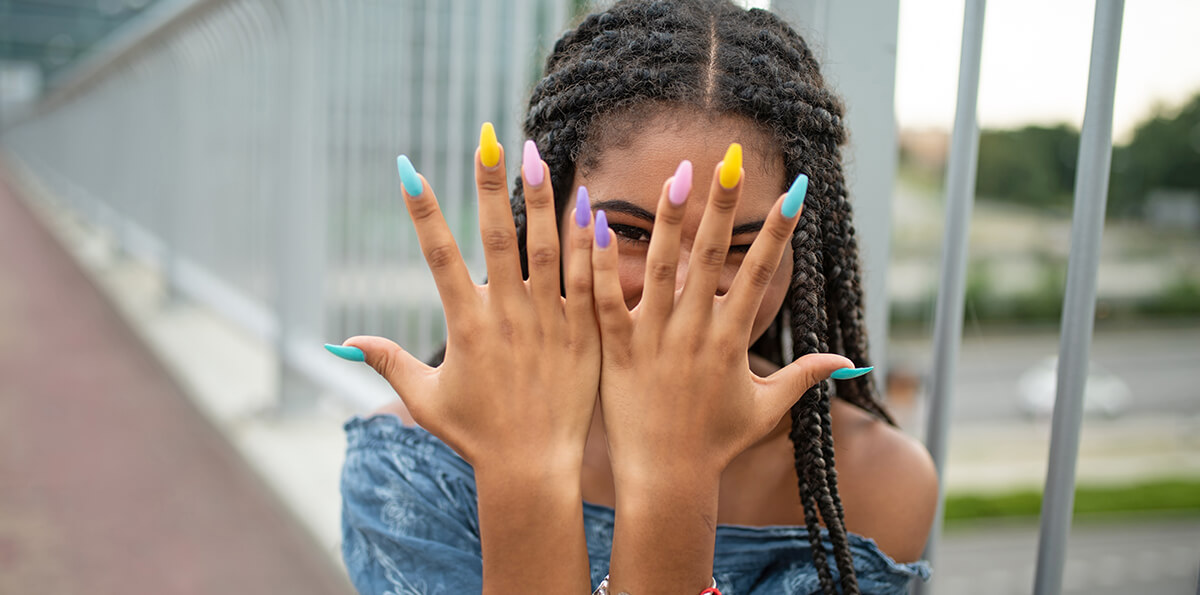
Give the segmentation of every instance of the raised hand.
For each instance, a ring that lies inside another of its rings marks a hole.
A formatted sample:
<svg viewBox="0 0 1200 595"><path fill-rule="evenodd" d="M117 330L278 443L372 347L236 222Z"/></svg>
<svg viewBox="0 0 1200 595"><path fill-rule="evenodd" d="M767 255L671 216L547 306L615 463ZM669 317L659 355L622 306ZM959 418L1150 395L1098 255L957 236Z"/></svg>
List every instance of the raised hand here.
<svg viewBox="0 0 1200 595"><path fill-rule="evenodd" d="M708 201L695 238L683 288L676 296L676 276L687 193L690 186L690 167L683 167L662 188L646 258L644 285L639 303L630 311L619 284L617 247L601 213L596 216L597 241L592 253L596 308L602 339L601 405L615 481L617 517L611 566L613 592L700 592L710 579L720 474L732 459L770 431L809 387L851 363L844 357L827 354L808 355L765 378L751 372L748 356L754 318L799 218L808 179L802 176L776 201L725 295L717 295L742 185L741 147L733 144L714 173Z"/></svg>
<svg viewBox="0 0 1200 595"><path fill-rule="evenodd" d="M364 336L349 338L343 345L360 349L368 362L394 387L416 422L449 445L474 467L478 491L484 592L586 592L589 588L586 544L583 533L580 482L583 450L599 390L600 344L593 306L590 256L592 236L591 211L583 201L567 242L569 263L565 299L560 292L560 249L549 172L532 141L526 142L523 171L528 227L529 280L523 280L502 150L489 123L484 125L475 162L481 237L489 276L486 285L474 285L429 184L416 172L406 156L397 158L405 202L415 225L422 250L436 283L446 315L448 337L444 363L433 369L388 339Z"/></svg>

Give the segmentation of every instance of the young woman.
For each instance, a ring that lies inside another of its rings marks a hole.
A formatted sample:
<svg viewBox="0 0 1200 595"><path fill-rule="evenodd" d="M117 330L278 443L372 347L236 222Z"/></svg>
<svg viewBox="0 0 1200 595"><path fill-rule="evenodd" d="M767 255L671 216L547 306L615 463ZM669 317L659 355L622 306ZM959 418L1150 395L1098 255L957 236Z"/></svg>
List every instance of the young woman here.
<svg viewBox="0 0 1200 595"><path fill-rule="evenodd" d="M714 586L723 593L904 593L910 578L929 576L919 557L935 512L937 484L928 453L897 430L879 402L868 365L857 249L838 148L845 141L842 104L825 86L811 51L777 16L715 0L632 1L588 18L557 42L529 105L520 180L509 199L505 154L485 124L475 165L488 282L473 284L429 185L403 156L398 160L403 194L443 303L448 329L447 347L431 368L387 339L356 336L330 351L369 363L390 382L402 399L372 417L347 422L349 446L343 476L344 557L354 583L363 593L587 593L599 584L613 594L700 593Z"/></svg>

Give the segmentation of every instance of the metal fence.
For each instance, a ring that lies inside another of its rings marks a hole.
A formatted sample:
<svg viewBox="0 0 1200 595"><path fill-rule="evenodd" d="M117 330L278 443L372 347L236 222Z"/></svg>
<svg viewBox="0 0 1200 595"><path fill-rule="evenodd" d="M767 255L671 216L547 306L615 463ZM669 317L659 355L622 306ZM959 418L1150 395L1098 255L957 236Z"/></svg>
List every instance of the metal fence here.
<svg viewBox="0 0 1200 595"><path fill-rule="evenodd" d="M455 1L419 0L165 0L117 35L118 43L61 78L32 116L5 132L4 145L74 209L116 234L121 251L161 266L170 289L207 304L279 348L285 405L300 406L323 384L364 404L378 404L379 388L356 381L320 350L321 343L359 334L388 335L418 354L431 354L444 332L440 305L403 207L393 163L397 152L406 152L436 187L448 219L473 270L480 271L471 163L479 121L492 120L505 146L520 147L520 114L547 50L568 23L570 0Z"/></svg>
<svg viewBox="0 0 1200 595"><path fill-rule="evenodd" d="M470 168L476 123L493 120L506 147L519 146L519 113L547 48L569 19L571 0L512 0L504 5L487 0L183 0L161 2L120 37L122 41L75 69L22 123L4 132L4 145L73 209L115 233L122 251L160 266L172 290L205 303L279 347L283 394L297 404L318 385L337 386L341 394L366 405L377 403L377 388L355 379L319 349L320 343L362 333L387 335L419 354L433 350L444 326L437 296L408 225L393 166L395 151L405 151L436 186L445 213L475 271L481 271ZM1095 279L1111 149L1112 104L1123 0L1098 0L1088 101L1080 153L1052 447L1036 583L1037 594L1059 592L1071 506L1083 387L1094 309ZM967 0L957 112L947 176L947 236L937 311L928 442L941 474L963 312L967 230L973 197L978 135L975 113L985 0ZM783 2L795 14L830 14L827 1ZM940 524L935 529L927 555L934 556Z"/></svg>

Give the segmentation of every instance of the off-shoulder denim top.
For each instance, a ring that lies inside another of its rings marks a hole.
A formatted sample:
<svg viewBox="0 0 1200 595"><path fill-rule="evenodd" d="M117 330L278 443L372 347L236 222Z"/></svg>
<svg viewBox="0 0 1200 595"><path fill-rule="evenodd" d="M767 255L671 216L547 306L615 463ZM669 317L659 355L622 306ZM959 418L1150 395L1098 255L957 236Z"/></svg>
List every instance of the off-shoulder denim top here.
<svg viewBox="0 0 1200 595"><path fill-rule="evenodd" d="M367 418L354 417L345 424L349 445L341 479L343 544L342 553L350 578L360 593L399 595L467 594L482 592L482 565L475 482L472 467L445 444L421 428L406 427L393 415L377 415ZM821 592L805 527L751 527L720 525L716 531L714 576L723 595L805 594ZM904 594L912 577L928 580L931 571L925 562L902 564L893 561L869 539L850 533L849 542L861 591L870 594ZM584 502L584 519L593 588L607 574L614 523L613 509ZM821 534L832 563L832 545L825 531Z"/></svg>

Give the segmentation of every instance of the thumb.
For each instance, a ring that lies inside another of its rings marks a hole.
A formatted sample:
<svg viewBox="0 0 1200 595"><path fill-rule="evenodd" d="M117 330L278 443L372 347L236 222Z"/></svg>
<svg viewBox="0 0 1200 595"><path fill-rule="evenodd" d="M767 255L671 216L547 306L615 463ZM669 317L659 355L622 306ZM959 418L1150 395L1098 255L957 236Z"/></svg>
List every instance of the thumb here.
<svg viewBox="0 0 1200 595"><path fill-rule="evenodd" d="M850 370L857 370L856 376L866 374L862 370L870 371L871 368L854 368L850 359L839 355L824 353L816 353L803 356L767 377L766 382L768 398L778 411L786 411L811 387L828 378L836 372L840 375L851 374Z"/></svg>
<svg viewBox="0 0 1200 595"><path fill-rule="evenodd" d="M364 361L379 373L403 399L413 398L419 390L419 381L430 374L434 370L391 340L375 336L354 336L343 342L343 347L355 348L361 351L363 359L355 358L353 353L346 355L347 350L327 347L335 355L356 361Z"/></svg>

